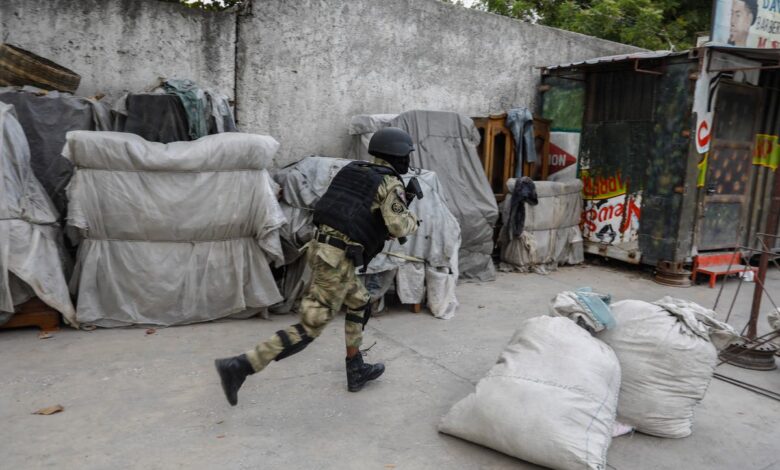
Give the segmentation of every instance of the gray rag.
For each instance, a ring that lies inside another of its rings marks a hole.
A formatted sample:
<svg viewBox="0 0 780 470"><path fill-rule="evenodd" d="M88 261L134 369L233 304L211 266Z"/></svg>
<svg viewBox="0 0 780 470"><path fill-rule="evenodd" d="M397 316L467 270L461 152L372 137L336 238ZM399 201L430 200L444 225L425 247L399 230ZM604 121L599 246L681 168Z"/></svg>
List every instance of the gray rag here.
<svg viewBox="0 0 780 470"><path fill-rule="evenodd" d="M175 94L180 99L183 106L189 122L189 135L192 140L196 140L201 137L208 135L208 121L209 111L207 108L207 100L206 93L191 80L187 79L171 79L164 82L163 87L167 93Z"/></svg>

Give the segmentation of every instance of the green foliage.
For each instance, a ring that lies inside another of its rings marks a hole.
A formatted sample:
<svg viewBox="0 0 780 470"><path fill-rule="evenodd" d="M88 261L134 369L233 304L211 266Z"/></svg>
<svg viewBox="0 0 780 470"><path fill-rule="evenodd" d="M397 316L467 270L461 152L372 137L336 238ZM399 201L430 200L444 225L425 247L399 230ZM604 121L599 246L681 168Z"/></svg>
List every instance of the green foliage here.
<svg viewBox="0 0 780 470"><path fill-rule="evenodd" d="M653 50L683 50L694 46L697 33L707 31L710 26L712 0L479 0L473 7L522 20L559 28Z"/></svg>
<svg viewBox="0 0 780 470"><path fill-rule="evenodd" d="M220 11L225 10L243 3L243 0L159 0L170 3L177 3L192 8L209 11Z"/></svg>

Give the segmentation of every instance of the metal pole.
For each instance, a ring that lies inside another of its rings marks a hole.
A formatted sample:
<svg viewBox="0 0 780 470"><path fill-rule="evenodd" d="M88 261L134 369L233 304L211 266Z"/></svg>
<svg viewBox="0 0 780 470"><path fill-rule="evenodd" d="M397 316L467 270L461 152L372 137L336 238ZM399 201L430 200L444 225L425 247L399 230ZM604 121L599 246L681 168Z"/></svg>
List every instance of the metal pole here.
<svg viewBox="0 0 780 470"><path fill-rule="evenodd" d="M764 283L768 266L770 254L768 249L762 251L759 264L759 270L757 276L757 281L755 285L750 319L748 328L747 337L752 339L756 337L758 320L760 309ZM767 223L763 240L764 246L769 247L773 247L775 242L774 237L767 235L776 232L780 215L780 173L775 169L774 181L774 185L770 207L770 211L767 218Z"/></svg>

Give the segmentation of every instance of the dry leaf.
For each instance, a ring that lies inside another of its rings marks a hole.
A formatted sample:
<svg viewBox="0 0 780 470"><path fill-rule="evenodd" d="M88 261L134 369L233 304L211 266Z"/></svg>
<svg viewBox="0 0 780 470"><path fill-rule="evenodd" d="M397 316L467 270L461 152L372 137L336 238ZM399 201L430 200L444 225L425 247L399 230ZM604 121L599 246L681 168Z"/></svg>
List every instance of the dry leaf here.
<svg viewBox="0 0 780 470"><path fill-rule="evenodd" d="M385 468L392 469L396 467L396 465L392 464L387 464L386 463Z"/></svg>
<svg viewBox="0 0 780 470"><path fill-rule="evenodd" d="M52 406L40 409L34 412L33 414L42 415L51 415L57 413L58 413L64 410L64 407L61 405L54 405L56 406Z"/></svg>
<svg viewBox="0 0 780 470"><path fill-rule="evenodd" d="M150 328L146 330L146 335L151 335L156 333L156 329L154 328Z"/></svg>
<svg viewBox="0 0 780 470"><path fill-rule="evenodd" d="M216 424L220 424L224 423L224 420L219 420L221 421L216 422Z"/></svg>
<svg viewBox="0 0 780 470"><path fill-rule="evenodd" d="M50 333L45 331L41 331L40 333L39 331L38 338L41 339L47 339L52 337L54 336Z"/></svg>
<svg viewBox="0 0 780 470"><path fill-rule="evenodd" d="M220 439L224 438L226 436L224 435L218 435L217 438Z"/></svg>

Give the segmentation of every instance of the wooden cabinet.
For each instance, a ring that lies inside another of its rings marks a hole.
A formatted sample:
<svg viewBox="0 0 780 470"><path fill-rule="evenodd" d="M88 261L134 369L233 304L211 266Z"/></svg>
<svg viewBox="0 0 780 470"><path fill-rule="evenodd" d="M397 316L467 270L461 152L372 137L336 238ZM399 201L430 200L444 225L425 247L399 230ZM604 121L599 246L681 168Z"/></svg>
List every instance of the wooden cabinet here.
<svg viewBox="0 0 780 470"><path fill-rule="evenodd" d="M495 196L498 201L502 201L507 194L506 181L515 176L515 146L513 137L506 125L506 113L483 117L476 117L472 118L481 136L481 140L478 149L479 157L488 180ZM522 175L531 177L536 180L545 180L549 173L550 120L534 118L534 133L537 156L537 164L524 163Z"/></svg>
<svg viewBox="0 0 780 470"><path fill-rule="evenodd" d="M497 200L502 201L507 192L505 184L506 180L514 176L515 167L514 150L514 141L510 131L505 125L506 114L472 118L480 133L481 139L478 149L478 154L491 187Z"/></svg>
<svg viewBox="0 0 780 470"><path fill-rule="evenodd" d="M549 173L549 160L550 134L551 120L535 117L533 118L535 148L537 157L537 164L524 163L524 175L529 176L535 180L547 180Z"/></svg>

